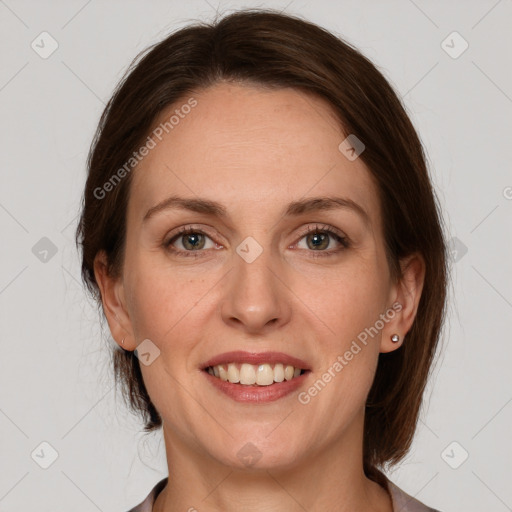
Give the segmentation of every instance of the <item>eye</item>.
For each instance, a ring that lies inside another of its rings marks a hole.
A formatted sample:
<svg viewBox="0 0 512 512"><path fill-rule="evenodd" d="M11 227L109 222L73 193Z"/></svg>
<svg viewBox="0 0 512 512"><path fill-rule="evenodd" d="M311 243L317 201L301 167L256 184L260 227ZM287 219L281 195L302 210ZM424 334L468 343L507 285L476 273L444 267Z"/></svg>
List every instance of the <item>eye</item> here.
<svg viewBox="0 0 512 512"><path fill-rule="evenodd" d="M319 254L313 254L312 257L325 256L329 256L339 252L344 249L348 248L350 245L348 238L336 229L327 225L322 226L317 224L315 226L311 226L304 232L302 234L301 240L305 238L306 240L306 249L310 249L310 252L316 252ZM341 244L341 249L340 247L328 250L324 250L330 246L333 239L339 244Z"/></svg>
<svg viewBox="0 0 512 512"><path fill-rule="evenodd" d="M164 241L164 247L172 252L179 254L179 255L196 257L200 255L193 252L202 252L202 249L210 249L215 247L216 245L207 234L200 230L192 227L185 227L181 229L168 240ZM206 239L209 239L212 243L210 247L206 247ZM182 247L175 248L174 245L177 241Z"/></svg>
<svg viewBox="0 0 512 512"><path fill-rule="evenodd" d="M327 225L316 225L307 228L301 235L298 245L302 239L306 238L306 250L309 249L309 252L318 254L310 254L313 257L331 256L351 246L350 245L348 238L335 228ZM203 255L204 249L221 248L205 233L199 229L190 226L181 228L162 244L166 249L180 256L189 257L199 257ZM342 246L326 250L331 244L333 240ZM179 243L182 247L176 247L175 243ZM208 248L207 243L208 239L211 243Z"/></svg>

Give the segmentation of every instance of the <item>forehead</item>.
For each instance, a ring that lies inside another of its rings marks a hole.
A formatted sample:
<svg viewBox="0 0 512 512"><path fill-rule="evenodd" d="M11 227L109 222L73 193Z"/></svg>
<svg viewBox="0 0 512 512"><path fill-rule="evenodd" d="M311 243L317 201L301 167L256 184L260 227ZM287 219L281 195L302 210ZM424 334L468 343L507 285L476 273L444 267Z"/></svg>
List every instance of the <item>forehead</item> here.
<svg viewBox="0 0 512 512"><path fill-rule="evenodd" d="M283 204L309 196L343 195L360 204L372 218L378 216L378 206L375 186L368 170L360 158L351 161L340 151L339 146L346 136L328 103L317 97L292 89L270 90L255 86L222 83L190 95L163 111L155 123L154 128L168 122L161 141L153 137L156 143L134 171L129 210L144 212L170 195L207 197L228 205L235 215L254 205L268 213L281 211ZM197 102L193 108L182 108L191 98Z"/></svg>

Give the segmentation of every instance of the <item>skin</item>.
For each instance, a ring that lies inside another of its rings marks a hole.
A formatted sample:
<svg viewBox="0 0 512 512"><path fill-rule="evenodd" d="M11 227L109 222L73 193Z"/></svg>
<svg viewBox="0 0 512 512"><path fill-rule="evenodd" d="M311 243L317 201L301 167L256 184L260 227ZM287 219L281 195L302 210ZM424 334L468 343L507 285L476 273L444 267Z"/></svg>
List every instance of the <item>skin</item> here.
<svg viewBox="0 0 512 512"><path fill-rule="evenodd" d="M107 275L104 254L98 253L94 269L101 292L104 310L114 339L130 351L149 338L161 352L149 366L141 365L144 380L152 400L161 415L170 479L155 503L154 512L186 510L231 511L392 511L391 499L383 488L365 477L362 467L362 439L365 401L374 377L379 353L398 349L402 343L391 343L390 336L397 332L402 340L414 320L423 284L425 265L420 255L411 255L400 282L392 279L385 257L381 212L375 184L361 158L350 162L337 147L346 138L326 101L289 88L273 92L259 87L221 83L193 95L198 105L144 158L134 173L127 215L126 251L122 273L117 277ZM268 404L244 404L231 400L211 385L199 367L211 357L230 350L281 351L307 361L312 369L300 391L306 391L350 346L359 333L373 324L397 301L403 308L306 406L298 402L296 392ZM369 215L368 225L352 210L319 211L288 218L282 214L289 202L310 197L337 195L356 201ZM143 223L145 212L172 194L190 198L206 198L223 203L229 213L226 219L178 209L161 211ZM187 235L174 240L174 249L203 254L198 258L179 256L162 245L181 227L191 225L207 234L198 252L186 247ZM302 230L317 223L337 228L352 244L346 249L332 236L316 250L311 235L302 235ZM250 264L235 251L248 235L254 238L264 251ZM248 468L236 453L250 441L262 455L256 464ZM189 98L163 112L158 124ZM329 256L314 258L314 254L339 248Z"/></svg>

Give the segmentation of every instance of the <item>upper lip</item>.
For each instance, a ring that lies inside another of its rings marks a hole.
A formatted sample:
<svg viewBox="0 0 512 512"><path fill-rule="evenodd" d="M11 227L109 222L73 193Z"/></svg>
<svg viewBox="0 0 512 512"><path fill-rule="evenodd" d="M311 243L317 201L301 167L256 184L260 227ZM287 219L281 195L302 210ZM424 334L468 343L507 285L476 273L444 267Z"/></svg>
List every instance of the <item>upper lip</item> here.
<svg viewBox="0 0 512 512"><path fill-rule="evenodd" d="M257 353L244 351L232 351L217 355L202 364L202 369L205 369L211 366L233 363L246 363L256 365L267 363L273 364L276 363L281 363L305 370L310 370L309 365L303 360L281 352L270 351Z"/></svg>

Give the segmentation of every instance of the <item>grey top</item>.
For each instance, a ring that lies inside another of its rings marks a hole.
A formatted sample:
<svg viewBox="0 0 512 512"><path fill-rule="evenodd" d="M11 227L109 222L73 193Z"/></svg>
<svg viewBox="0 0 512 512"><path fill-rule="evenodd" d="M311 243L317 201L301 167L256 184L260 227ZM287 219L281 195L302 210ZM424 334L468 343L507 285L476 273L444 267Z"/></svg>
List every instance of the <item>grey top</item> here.
<svg viewBox="0 0 512 512"><path fill-rule="evenodd" d="M393 512L440 512L437 510L429 507L410 496L403 491L387 478L388 490L392 498ZM157 483L143 502L128 511L129 512L152 512L153 505L158 495L166 485L168 480L168 476Z"/></svg>

